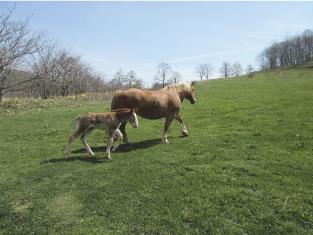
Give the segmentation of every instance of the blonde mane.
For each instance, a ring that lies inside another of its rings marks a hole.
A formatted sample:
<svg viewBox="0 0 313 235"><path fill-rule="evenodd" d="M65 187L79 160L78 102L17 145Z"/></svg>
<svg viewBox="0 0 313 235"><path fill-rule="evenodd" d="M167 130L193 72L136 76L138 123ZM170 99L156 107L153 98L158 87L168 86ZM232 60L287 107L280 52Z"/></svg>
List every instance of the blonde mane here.
<svg viewBox="0 0 313 235"><path fill-rule="evenodd" d="M162 90L170 89L174 89L175 90L179 93L182 92L186 92L190 91L191 86L190 83L186 82L182 83L176 84L173 84L165 86Z"/></svg>

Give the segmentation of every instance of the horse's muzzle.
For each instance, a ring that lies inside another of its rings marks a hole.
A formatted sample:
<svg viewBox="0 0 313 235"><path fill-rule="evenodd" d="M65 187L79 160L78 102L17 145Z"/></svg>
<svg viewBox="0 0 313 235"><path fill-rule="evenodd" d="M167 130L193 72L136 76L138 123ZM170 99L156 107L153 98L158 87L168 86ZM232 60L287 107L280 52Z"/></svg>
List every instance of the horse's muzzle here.
<svg viewBox="0 0 313 235"><path fill-rule="evenodd" d="M133 129L134 128L138 128L139 125L131 125Z"/></svg>

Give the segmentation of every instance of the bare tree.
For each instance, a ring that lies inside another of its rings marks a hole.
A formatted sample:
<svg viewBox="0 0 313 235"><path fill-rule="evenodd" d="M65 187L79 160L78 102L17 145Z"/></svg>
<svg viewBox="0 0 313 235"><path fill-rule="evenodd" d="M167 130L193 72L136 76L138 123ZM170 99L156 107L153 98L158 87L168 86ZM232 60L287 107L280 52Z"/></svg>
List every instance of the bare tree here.
<svg viewBox="0 0 313 235"><path fill-rule="evenodd" d="M258 57L259 63L261 69L273 69L281 67L287 67L302 64L313 60L313 32L309 30L305 30L302 34L298 36L290 37L283 41L274 43L269 46L270 47L265 48L262 52Z"/></svg>
<svg viewBox="0 0 313 235"><path fill-rule="evenodd" d="M32 96L39 96L44 99L47 99L56 89L56 83L59 75L58 66L58 57L59 51L58 44L54 43L49 45L45 45L45 48L39 52L38 56L36 57L32 67L32 73L40 79L32 81L31 90Z"/></svg>
<svg viewBox="0 0 313 235"><path fill-rule="evenodd" d="M223 62L222 65L221 69L220 67L220 72L224 78L226 78L230 77L231 73L231 67L230 63L227 62Z"/></svg>
<svg viewBox="0 0 313 235"><path fill-rule="evenodd" d="M143 88L144 86L143 80L139 78L137 78L134 82L132 86L132 87L137 88Z"/></svg>
<svg viewBox="0 0 313 235"><path fill-rule="evenodd" d="M45 46L45 49L40 52L33 65L32 73L36 75L37 79L32 82L31 90L32 96L38 96L44 99L46 99L52 96L66 96L73 94L77 97L79 94L91 91L99 90L98 86L94 86L95 82L99 87L104 87L104 83L94 71L91 67L82 61L80 56L75 55L69 51L58 46L56 42Z"/></svg>
<svg viewBox="0 0 313 235"><path fill-rule="evenodd" d="M206 72L206 64L199 64L196 68L196 72L199 76L201 81L205 76Z"/></svg>
<svg viewBox="0 0 313 235"><path fill-rule="evenodd" d="M157 73L156 80L159 81L161 80L163 88L164 87L165 87L168 75L170 74L172 70L169 64L168 63L160 62L157 68Z"/></svg>
<svg viewBox="0 0 313 235"><path fill-rule="evenodd" d="M241 63L239 61L235 62L232 66L232 74L237 77L241 75L243 71L243 69Z"/></svg>
<svg viewBox="0 0 313 235"><path fill-rule="evenodd" d="M125 77L126 79L127 84L128 82L127 87L130 88L134 87L134 86L137 79L137 74L132 70L128 72Z"/></svg>
<svg viewBox="0 0 313 235"><path fill-rule="evenodd" d="M213 72L213 68L209 63L205 63L203 64L199 64L196 68L196 72L199 76L201 81L204 78L206 78L207 81L208 79L212 73Z"/></svg>
<svg viewBox="0 0 313 235"><path fill-rule="evenodd" d="M114 90L123 88L125 86L123 85L125 82L125 76L122 69L119 69L113 76L109 83L110 87L111 87L112 91Z"/></svg>
<svg viewBox="0 0 313 235"><path fill-rule="evenodd" d="M14 91L18 90L18 86L26 82L37 78L33 77L23 81L11 81L9 80L15 78L10 77L11 73L19 66L29 57L37 53L40 49L40 43L42 35L38 33L34 33L30 31L28 25L28 21L13 21L11 18L14 9L12 9L8 12L0 15L0 102L4 94Z"/></svg>
<svg viewBox="0 0 313 235"><path fill-rule="evenodd" d="M181 74L177 71L172 71L172 76L171 77L172 83L178 83L181 79L182 78Z"/></svg>
<svg viewBox="0 0 313 235"><path fill-rule="evenodd" d="M249 64L247 65L245 70L248 77L252 77L253 76L254 68L251 64Z"/></svg>
<svg viewBox="0 0 313 235"><path fill-rule="evenodd" d="M209 63L205 64L205 73L204 75L206 79L207 81L211 75L213 71L213 67L209 64L207 64Z"/></svg>

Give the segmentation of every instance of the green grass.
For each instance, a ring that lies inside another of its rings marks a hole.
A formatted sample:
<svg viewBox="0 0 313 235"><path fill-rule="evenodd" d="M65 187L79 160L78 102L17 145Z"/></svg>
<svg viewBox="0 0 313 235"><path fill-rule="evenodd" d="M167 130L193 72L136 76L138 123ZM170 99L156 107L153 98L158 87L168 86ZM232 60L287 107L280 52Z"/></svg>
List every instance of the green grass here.
<svg viewBox="0 0 313 235"><path fill-rule="evenodd" d="M71 158L63 160L63 147L68 136L73 131L73 120L77 114L88 111L108 111L108 104L86 101L78 105L54 105L41 108L15 112L7 111L0 114L0 234L146 234L313 234L313 71L309 69L293 69L256 74L253 78L223 79L199 83L196 88L198 101L194 106L185 101L181 112L190 136L180 139L179 123L173 123L170 130L168 146L160 143L164 120L151 121L140 119L138 129L128 128L129 136L134 143L131 147L121 146L118 152L112 154L112 161L104 161L105 136L102 131L95 131L90 137L89 143L97 155L90 158L82 148L82 144L78 141L73 145Z"/></svg>

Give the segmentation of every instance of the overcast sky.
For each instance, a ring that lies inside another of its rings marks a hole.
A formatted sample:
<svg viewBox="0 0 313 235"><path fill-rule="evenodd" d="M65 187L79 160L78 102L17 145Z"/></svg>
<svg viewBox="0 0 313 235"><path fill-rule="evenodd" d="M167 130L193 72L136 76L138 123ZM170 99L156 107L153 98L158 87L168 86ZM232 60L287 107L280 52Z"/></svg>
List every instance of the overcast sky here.
<svg viewBox="0 0 313 235"><path fill-rule="evenodd" d="M84 60L89 63L97 70L105 74L108 78L120 68L126 71L133 69L149 86L155 74L157 65L160 61L168 62L173 68L182 74L185 81L196 79L195 68L199 63L211 63L217 72L223 61L235 62L239 61L243 64L249 64L257 65L256 58L263 48L274 41L278 41L292 35L299 34L306 29L313 29L313 2L155 2L18 2L14 17L24 19L31 16L30 25L33 30L45 31L47 36L52 39L57 39L72 51L82 55ZM0 2L0 8L2 12L14 3Z"/></svg>

